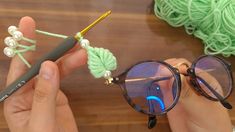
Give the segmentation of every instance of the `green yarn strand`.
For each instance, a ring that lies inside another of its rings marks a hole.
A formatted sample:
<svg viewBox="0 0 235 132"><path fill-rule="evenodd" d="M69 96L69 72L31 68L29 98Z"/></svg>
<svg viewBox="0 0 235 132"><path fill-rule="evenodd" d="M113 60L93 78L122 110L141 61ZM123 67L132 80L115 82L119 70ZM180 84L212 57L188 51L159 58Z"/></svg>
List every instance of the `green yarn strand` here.
<svg viewBox="0 0 235 132"><path fill-rule="evenodd" d="M88 67L91 73L95 78L99 78L103 77L107 78L112 76L111 75L107 75L107 73L111 74L110 73L117 68L117 62L115 57L109 50L102 48L94 48L88 45L84 46L80 46L87 50L88 56ZM15 49L15 51L14 51L26 65L30 68L31 66L21 53L23 53L31 50L31 51L35 50L36 46L36 42L37 41L26 38L25 38L22 40L29 42L33 44L34 45L29 46L18 44L18 47L22 49ZM66 39L68 36L60 34L52 33L44 31L38 30L36 30L37 33L45 35L55 37ZM83 37L80 32L78 32L75 37L78 38L79 38L80 44L82 39L83 41Z"/></svg>
<svg viewBox="0 0 235 132"><path fill-rule="evenodd" d="M88 55L88 68L89 68L92 75L96 78L98 78L103 77L106 71L112 71L116 69L117 67L117 63L116 59L112 53L109 50L101 48L94 48L90 46L86 47L86 48Z"/></svg>
<svg viewBox="0 0 235 132"><path fill-rule="evenodd" d="M176 27L184 26L186 31L189 35L193 35L198 38L202 39L205 48L204 51L207 54L213 54L211 55L221 54L227 57L232 56L230 55L235 55L235 1L233 0L155 0L154 11L156 16L165 21L169 23L171 26Z"/></svg>

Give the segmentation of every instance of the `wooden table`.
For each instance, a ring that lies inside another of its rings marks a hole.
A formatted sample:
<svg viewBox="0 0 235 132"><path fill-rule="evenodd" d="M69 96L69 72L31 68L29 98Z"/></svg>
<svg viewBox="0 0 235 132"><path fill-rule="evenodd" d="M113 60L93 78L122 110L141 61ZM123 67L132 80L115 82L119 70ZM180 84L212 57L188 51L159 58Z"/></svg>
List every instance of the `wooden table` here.
<svg viewBox="0 0 235 132"><path fill-rule="evenodd" d="M2 43L0 49L4 49L3 39L8 35L7 28L10 25L17 25L20 18L27 15L32 17L36 20L38 29L69 35L78 32L94 20L101 14L106 11L111 9L113 11L112 15L89 32L86 37L92 42L92 45L99 47L104 47L111 50L117 57L119 65L115 75L123 71L132 64L141 60L151 59L162 60L174 57L183 57L191 61L203 54L203 45L200 40L186 34L183 28L173 28L163 21L155 17L151 12L151 1L147 0L82 0L0 0L0 40ZM78 125L80 132L133 132L154 131L169 132L170 130L166 117L161 117L158 126L149 131L146 126L147 117L135 111L127 104L122 96L121 90L116 86L106 87L103 79L95 80L89 73L87 66L83 66L61 82L61 87L68 97ZM36 59L53 48L61 40L39 35L38 38L39 41ZM4 87L10 59L0 53L0 88ZM0 104L0 132L9 132L3 115L2 104ZM235 108L229 112L233 123L235 122ZM226 59L233 64L235 70L235 56ZM229 99L235 107L235 98ZM235 93L231 94L234 98Z"/></svg>

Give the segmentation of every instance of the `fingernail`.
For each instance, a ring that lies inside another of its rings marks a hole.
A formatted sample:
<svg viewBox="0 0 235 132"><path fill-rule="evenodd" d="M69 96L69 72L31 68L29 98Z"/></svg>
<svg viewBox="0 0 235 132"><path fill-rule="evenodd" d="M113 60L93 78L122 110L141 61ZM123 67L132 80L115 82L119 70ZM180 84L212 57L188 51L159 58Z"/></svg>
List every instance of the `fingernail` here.
<svg viewBox="0 0 235 132"><path fill-rule="evenodd" d="M54 73L54 70L49 66L48 66L44 63L43 63L40 70L40 76L45 79L48 80L49 80L53 77Z"/></svg>

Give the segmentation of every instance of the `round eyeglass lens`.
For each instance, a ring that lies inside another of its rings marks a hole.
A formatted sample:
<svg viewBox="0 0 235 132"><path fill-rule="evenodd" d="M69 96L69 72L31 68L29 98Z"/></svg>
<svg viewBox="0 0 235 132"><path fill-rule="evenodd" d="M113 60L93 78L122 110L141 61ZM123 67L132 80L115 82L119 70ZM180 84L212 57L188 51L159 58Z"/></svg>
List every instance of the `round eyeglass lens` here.
<svg viewBox="0 0 235 132"><path fill-rule="evenodd" d="M176 102L179 94L179 86L176 75L173 72L168 66L162 63L158 62L144 62L139 64L138 64L131 68L128 72L126 76L125 85L125 87L129 104L130 104L138 111L140 111L147 114L156 115L162 114L172 108Z"/></svg>
<svg viewBox="0 0 235 132"><path fill-rule="evenodd" d="M224 63L219 59L212 56L206 56L208 57L204 57L198 60L195 65L195 74L197 78L198 83L203 91L208 95L213 98L217 100L220 98L217 98L215 92L220 95L223 99L227 98L231 92L232 88L232 79L230 75L229 71Z"/></svg>

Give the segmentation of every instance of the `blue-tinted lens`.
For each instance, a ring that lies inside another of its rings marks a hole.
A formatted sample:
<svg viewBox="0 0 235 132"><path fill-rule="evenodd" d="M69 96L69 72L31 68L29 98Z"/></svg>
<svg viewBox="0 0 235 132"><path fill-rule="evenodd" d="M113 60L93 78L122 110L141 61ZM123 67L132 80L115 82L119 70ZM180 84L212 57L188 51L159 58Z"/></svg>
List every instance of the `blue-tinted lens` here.
<svg viewBox="0 0 235 132"><path fill-rule="evenodd" d="M204 57L199 60L198 61L195 65L195 75L204 80L197 79L198 83L202 89L204 91L210 96L215 99L217 99L217 98L213 93L203 82L204 81L214 90L224 98L228 97L231 92L232 88L232 79L228 70L222 61L212 56L207 56L209 57Z"/></svg>
<svg viewBox="0 0 235 132"><path fill-rule="evenodd" d="M127 74L125 82L125 86L127 93L128 97L132 100L130 101L135 104L135 108L141 109L144 113L155 115L161 114L166 111L173 106L176 100L179 91L178 84L177 80L174 74L168 66L159 62L145 62L135 65L132 69L131 68Z"/></svg>

